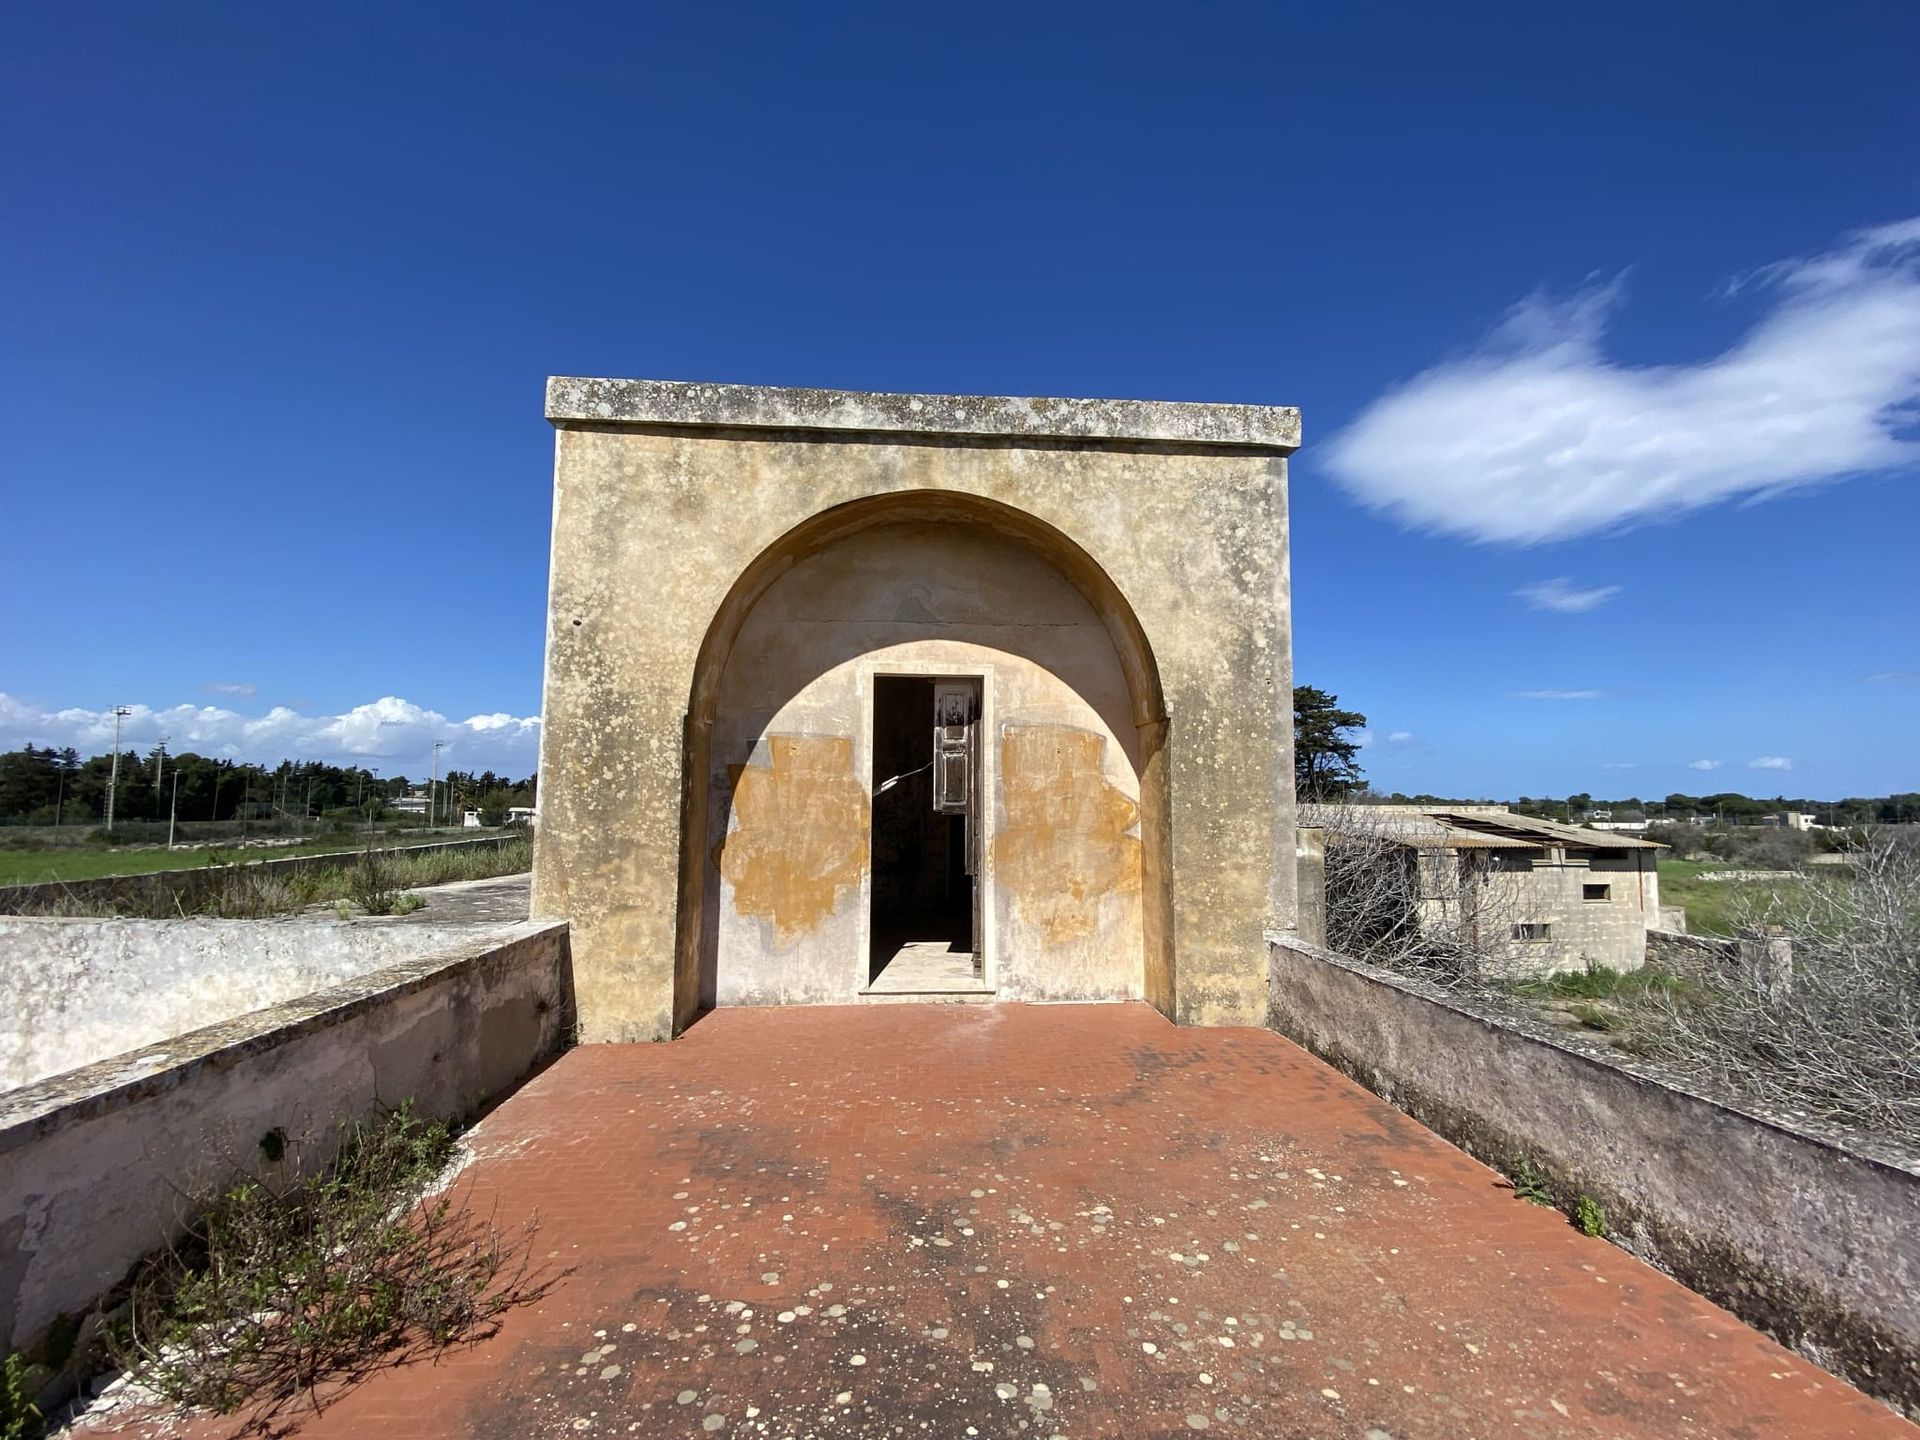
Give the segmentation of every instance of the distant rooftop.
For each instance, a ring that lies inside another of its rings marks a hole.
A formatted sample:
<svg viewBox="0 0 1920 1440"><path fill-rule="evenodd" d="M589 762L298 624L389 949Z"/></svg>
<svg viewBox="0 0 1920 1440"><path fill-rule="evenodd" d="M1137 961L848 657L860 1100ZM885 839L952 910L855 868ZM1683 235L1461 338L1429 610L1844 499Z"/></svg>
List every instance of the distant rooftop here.
<svg viewBox="0 0 1920 1440"><path fill-rule="evenodd" d="M1521 849L1560 846L1583 850L1663 849L1667 847L1627 833L1605 831L1512 813L1505 805L1443 806L1380 805L1352 807L1394 838L1417 848L1482 849ZM1300 823L1311 826L1327 821L1331 807L1308 805L1300 807Z"/></svg>

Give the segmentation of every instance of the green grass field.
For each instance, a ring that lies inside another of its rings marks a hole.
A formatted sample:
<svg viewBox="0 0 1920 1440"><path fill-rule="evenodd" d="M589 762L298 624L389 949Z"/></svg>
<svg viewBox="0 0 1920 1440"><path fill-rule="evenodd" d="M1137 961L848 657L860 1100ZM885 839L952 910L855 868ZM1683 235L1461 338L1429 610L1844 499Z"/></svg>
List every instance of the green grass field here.
<svg viewBox="0 0 1920 1440"><path fill-rule="evenodd" d="M1662 860L1659 865L1660 897L1663 904L1685 906L1689 933L1713 936L1733 935L1735 911L1741 894L1764 882L1706 882L1698 878L1703 872L1757 869L1762 867L1752 864L1726 860L1686 861Z"/></svg>
<svg viewBox="0 0 1920 1440"><path fill-rule="evenodd" d="M138 849L107 849L20 851L0 851L0 886L57 881L68 882L202 867L216 854L223 863L240 858L250 862L305 855L355 853L364 848L365 836L335 836L297 845L253 848L242 851L234 847L192 850ZM426 837L409 840L380 835L381 848L420 842Z"/></svg>

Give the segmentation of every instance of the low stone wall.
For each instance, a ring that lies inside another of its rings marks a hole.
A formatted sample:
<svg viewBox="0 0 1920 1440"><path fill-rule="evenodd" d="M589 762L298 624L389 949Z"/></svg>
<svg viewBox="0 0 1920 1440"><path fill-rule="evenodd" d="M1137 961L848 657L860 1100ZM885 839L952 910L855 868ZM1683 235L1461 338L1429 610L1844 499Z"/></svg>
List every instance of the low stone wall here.
<svg viewBox="0 0 1920 1440"><path fill-rule="evenodd" d="M1870 1394L1920 1417L1920 1159L1690 1092L1655 1069L1404 976L1386 973L1291 939L1276 937L1270 948L1270 1025L1487 1163L1506 1169L1521 1155L1543 1169L1563 1203L1588 1194L1604 1206L1611 1239Z"/></svg>
<svg viewBox="0 0 1920 1440"><path fill-rule="evenodd" d="M468 1117L516 1086L532 1069L568 1045L575 1025L568 931L564 924L529 922L490 928L455 948L427 953L335 987L0 1096L0 1348L27 1348L58 1316L80 1313L120 1284L139 1260L175 1235L186 1218L182 1193L244 1173L267 1175L323 1153L323 1145L300 1146L299 1136L330 1136L338 1123L408 1100L429 1117ZM260 1142L276 1128L295 1140L283 1161L269 1162Z"/></svg>
<svg viewBox="0 0 1920 1440"><path fill-rule="evenodd" d="M329 915L256 920L143 920L0 916L0 1091L34 1082L341 983L424 953L447 950L469 938L470 927L413 925L343 924Z"/></svg>
<svg viewBox="0 0 1920 1440"><path fill-rule="evenodd" d="M186 914L226 887L242 881L291 876L306 871L352 864L362 852L348 850L320 855L297 856L224 865L207 865L136 875L103 877L87 881L55 882L0 887L0 915L60 915L75 907L96 915L117 904L147 908L156 900L171 913ZM485 836L379 849L376 854L389 858L475 848L496 848L527 838L523 831L515 830Z"/></svg>
<svg viewBox="0 0 1920 1440"><path fill-rule="evenodd" d="M1649 929L1647 936L1647 957L1649 963L1672 974L1689 977L1714 974L1722 971L1737 959L1738 942L1730 938L1691 935L1664 929Z"/></svg>

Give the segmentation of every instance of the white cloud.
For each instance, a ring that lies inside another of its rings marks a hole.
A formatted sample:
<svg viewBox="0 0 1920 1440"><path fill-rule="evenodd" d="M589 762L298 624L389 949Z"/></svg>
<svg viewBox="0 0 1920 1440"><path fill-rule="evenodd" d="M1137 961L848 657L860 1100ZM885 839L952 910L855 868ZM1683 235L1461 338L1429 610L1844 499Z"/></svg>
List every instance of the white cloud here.
<svg viewBox="0 0 1920 1440"><path fill-rule="evenodd" d="M1410 743L1415 737L1413 732L1402 730L1389 732L1385 738L1385 744L1403 744Z"/></svg>
<svg viewBox="0 0 1920 1440"><path fill-rule="evenodd" d="M1623 292L1618 279L1559 301L1538 293L1519 303L1479 350L1435 366L1370 404L1324 451L1334 476L1357 500L1411 528L1490 542L1533 544L1665 520L1729 499L1760 499L1819 483L1915 465L1920 444L1905 434L1920 410L1920 217L1848 235L1830 252L1781 262L1728 287L1765 289L1770 308L1738 341L1720 354L1689 364L1632 367L1609 360L1602 350L1606 319Z"/></svg>
<svg viewBox="0 0 1920 1440"><path fill-rule="evenodd" d="M1698 759L1688 763L1688 768L1697 771L1712 771L1720 768L1723 762L1713 759Z"/></svg>
<svg viewBox="0 0 1920 1440"><path fill-rule="evenodd" d="M257 686L248 682L211 682L201 687L207 692L243 698L252 698L257 692Z"/></svg>
<svg viewBox="0 0 1920 1440"><path fill-rule="evenodd" d="M1512 692L1518 698L1540 701L1587 701L1602 698L1603 692L1597 689L1538 689Z"/></svg>
<svg viewBox="0 0 1920 1440"><path fill-rule="evenodd" d="M253 716L219 706L178 705L159 709L136 703L122 722L122 746L146 751L163 735L169 736L169 749L270 764L286 758L375 765L388 773L427 774L432 764L432 742L442 739L441 767L529 774L536 765L540 719L497 713L456 720L398 697L388 696L334 715L306 715L282 705ZM87 754L103 753L112 747L115 726L112 708L46 710L0 692L0 749L26 744L72 746Z"/></svg>
<svg viewBox="0 0 1920 1440"><path fill-rule="evenodd" d="M1623 586L1607 585L1585 588L1577 588L1568 577L1556 577L1520 587L1512 593L1527 603L1530 608L1565 613L1582 613L1596 608L1620 592Z"/></svg>
<svg viewBox="0 0 1920 1440"><path fill-rule="evenodd" d="M1788 771L1793 769L1793 761L1788 757L1767 755L1758 757L1749 762L1749 768L1757 770Z"/></svg>
<svg viewBox="0 0 1920 1440"><path fill-rule="evenodd" d="M1866 678L1873 683L1894 683L1920 681L1920 671L1912 670L1889 670L1870 675Z"/></svg>

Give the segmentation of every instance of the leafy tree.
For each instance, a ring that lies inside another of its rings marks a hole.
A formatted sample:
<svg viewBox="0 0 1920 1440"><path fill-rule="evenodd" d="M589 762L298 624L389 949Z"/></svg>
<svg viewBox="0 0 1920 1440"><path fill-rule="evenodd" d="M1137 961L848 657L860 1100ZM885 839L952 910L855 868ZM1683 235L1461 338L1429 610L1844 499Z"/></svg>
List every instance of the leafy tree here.
<svg viewBox="0 0 1920 1440"><path fill-rule="evenodd" d="M1296 771L1296 795L1303 800L1314 801L1344 795L1361 782L1362 771L1358 761L1359 742L1347 734L1366 725L1365 714L1340 708L1337 696L1309 685L1294 688L1294 748Z"/></svg>

